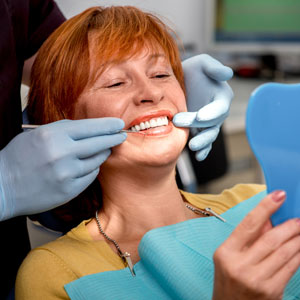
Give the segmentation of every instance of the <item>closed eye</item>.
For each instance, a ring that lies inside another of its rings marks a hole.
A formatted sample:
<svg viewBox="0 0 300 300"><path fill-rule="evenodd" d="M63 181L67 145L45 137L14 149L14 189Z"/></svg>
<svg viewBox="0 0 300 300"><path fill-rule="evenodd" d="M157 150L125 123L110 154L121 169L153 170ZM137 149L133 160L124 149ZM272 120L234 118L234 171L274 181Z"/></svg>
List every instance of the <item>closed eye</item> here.
<svg viewBox="0 0 300 300"><path fill-rule="evenodd" d="M116 83L106 86L106 88L111 88L120 86L125 83L123 82L116 82Z"/></svg>
<svg viewBox="0 0 300 300"><path fill-rule="evenodd" d="M155 78L163 78L170 77L170 75L168 74L158 74L153 77Z"/></svg>

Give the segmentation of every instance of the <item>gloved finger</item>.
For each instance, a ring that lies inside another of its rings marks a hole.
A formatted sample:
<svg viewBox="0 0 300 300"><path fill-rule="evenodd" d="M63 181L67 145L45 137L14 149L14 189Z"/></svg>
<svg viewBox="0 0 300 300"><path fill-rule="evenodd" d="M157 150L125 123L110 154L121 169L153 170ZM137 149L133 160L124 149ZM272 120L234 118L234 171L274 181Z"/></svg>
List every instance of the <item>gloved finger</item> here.
<svg viewBox="0 0 300 300"><path fill-rule="evenodd" d="M199 128L204 128L221 125L224 120L227 116L221 116L220 118L209 120L204 120L198 121L197 118L197 112L180 112L182 113L177 113L173 118L172 123L173 121L174 126L178 127Z"/></svg>
<svg viewBox="0 0 300 300"><path fill-rule="evenodd" d="M72 139L77 140L83 139L96 136L111 134L116 133L123 129L125 125L123 120L118 118L95 118L93 119L72 120L68 122L58 122L52 123L54 127L58 127L60 130L64 130Z"/></svg>
<svg viewBox="0 0 300 300"><path fill-rule="evenodd" d="M198 112L196 117L198 121L207 121L220 119L222 122L227 117L230 109L231 102L233 98L233 92L230 86L226 83L220 83L220 87L216 90L212 101L205 106L201 108Z"/></svg>
<svg viewBox="0 0 300 300"><path fill-rule="evenodd" d="M77 157L81 159L87 158L95 155L100 152L104 150L109 149L124 142L127 138L127 134L123 132L121 133L98 136L79 140L75 142L75 146L73 148Z"/></svg>
<svg viewBox="0 0 300 300"><path fill-rule="evenodd" d="M225 120L229 113L230 107L230 102L229 100L223 97L222 98L218 98L216 99L212 102L203 107L197 112L196 116L196 120L199 122L210 124L210 126L223 122Z"/></svg>
<svg viewBox="0 0 300 300"><path fill-rule="evenodd" d="M172 123L177 127L194 127L191 125L195 123L197 113L195 112L180 112L173 116Z"/></svg>
<svg viewBox="0 0 300 300"><path fill-rule="evenodd" d="M111 153L111 150L107 149L91 157L81 160L78 161L78 166L76 174L74 174L77 178L79 177L83 177L102 165L103 162L107 160Z"/></svg>
<svg viewBox="0 0 300 300"><path fill-rule="evenodd" d="M222 63L208 55L206 55L206 59L202 62L203 71L207 76L217 81L225 81L230 80L233 76L233 71L232 69L228 67L223 65Z"/></svg>
<svg viewBox="0 0 300 300"><path fill-rule="evenodd" d="M96 169L85 175L75 180L74 181L72 185L73 193L73 198L77 196L89 186L95 179L99 173L99 168L96 168Z"/></svg>
<svg viewBox="0 0 300 300"><path fill-rule="evenodd" d="M189 148L193 151L197 151L205 148L209 145L213 143L216 139L219 133L220 129L220 127L218 126L213 126L213 127L206 129L202 131L189 141Z"/></svg>
<svg viewBox="0 0 300 300"><path fill-rule="evenodd" d="M196 160L199 161L203 161L205 158L206 160L206 158L211 150L212 146L211 143L210 145L200 151L197 152L195 156Z"/></svg>

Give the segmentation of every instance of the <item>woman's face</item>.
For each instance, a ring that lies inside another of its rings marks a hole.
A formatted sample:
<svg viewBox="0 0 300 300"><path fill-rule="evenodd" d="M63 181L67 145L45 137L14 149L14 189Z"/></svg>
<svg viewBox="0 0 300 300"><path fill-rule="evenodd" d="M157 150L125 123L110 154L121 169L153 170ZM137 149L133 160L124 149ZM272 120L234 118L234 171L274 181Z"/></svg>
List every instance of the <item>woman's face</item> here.
<svg viewBox="0 0 300 300"><path fill-rule="evenodd" d="M186 143L188 135L188 129L173 127L172 118L178 112L187 111L185 96L164 53L154 53L145 48L141 53L123 61L109 65L93 85L87 88L79 98L75 108L75 119L109 117L121 118L125 123L125 129L132 130L132 134L128 132L126 142L112 149L112 154L105 163L114 166L140 166L144 165L153 166L159 166L176 162L178 157Z"/></svg>

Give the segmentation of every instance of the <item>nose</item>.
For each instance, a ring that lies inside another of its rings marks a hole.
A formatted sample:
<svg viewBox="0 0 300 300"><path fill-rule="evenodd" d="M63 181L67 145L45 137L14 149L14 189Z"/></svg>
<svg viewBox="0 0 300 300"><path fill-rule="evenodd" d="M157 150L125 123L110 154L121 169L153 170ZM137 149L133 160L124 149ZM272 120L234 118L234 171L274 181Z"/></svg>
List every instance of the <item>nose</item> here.
<svg viewBox="0 0 300 300"><path fill-rule="evenodd" d="M163 100L164 96L164 92L163 87L158 84L160 83L155 82L155 79L146 77L148 78L146 78L141 79L141 77L136 84L135 92L134 97L134 102L136 105L149 104L156 104Z"/></svg>

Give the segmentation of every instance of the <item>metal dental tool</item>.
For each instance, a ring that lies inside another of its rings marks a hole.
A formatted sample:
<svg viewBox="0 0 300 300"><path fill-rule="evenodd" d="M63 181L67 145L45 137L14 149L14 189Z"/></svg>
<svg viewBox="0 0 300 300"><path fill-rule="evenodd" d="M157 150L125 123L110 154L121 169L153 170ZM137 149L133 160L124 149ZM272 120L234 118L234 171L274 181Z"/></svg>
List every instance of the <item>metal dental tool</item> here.
<svg viewBox="0 0 300 300"><path fill-rule="evenodd" d="M39 127L40 126L42 125L25 124L22 124L22 129L34 129ZM131 133L134 131L128 130L120 130L120 132L124 132Z"/></svg>

